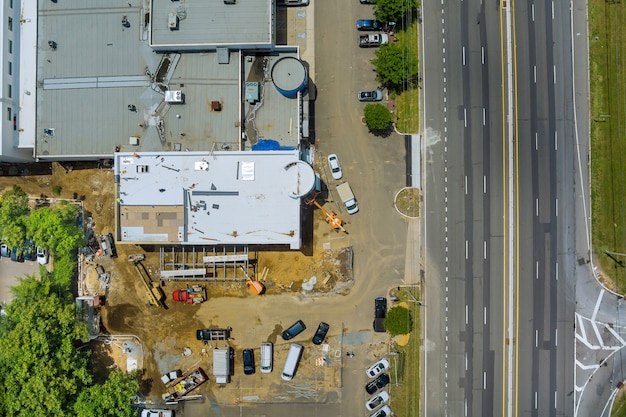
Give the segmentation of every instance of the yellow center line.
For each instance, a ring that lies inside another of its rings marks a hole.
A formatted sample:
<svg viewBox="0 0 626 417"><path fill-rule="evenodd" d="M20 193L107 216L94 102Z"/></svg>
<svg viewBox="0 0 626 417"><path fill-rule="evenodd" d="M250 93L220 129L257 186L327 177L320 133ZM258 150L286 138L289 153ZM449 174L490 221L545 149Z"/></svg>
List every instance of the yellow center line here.
<svg viewBox="0 0 626 417"><path fill-rule="evenodd" d="M497 0L500 1L499 13L500 27L501 68L501 75L502 79L501 86L502 108L502 174L503 182L502 186L503 190L502 196L503 200L503 265L503 287L502 342L502 409L501 416L506 416L506 368L506 335L507 309L506 307L507 301L506 292L507 294L506 261L507 245L506 232L507 228L506 191L506 124L505 73L505 38L503 22L503 9L501 0Z"/></svg>
<svg viewBox="0 0 626 417"><path fill-rule="evenodd" d="M519 337L519 267L519 193L519 143L518 120L517 66L516 58L515 15L514 0L511 0L512 28L513 59L514 97L514 115L515 131L514 135L515 151L515 192L514 196L515 212L515 249L514 253L515 271L515 332L515 378L514 383L515 387L514 416L518 417L518 398L519 400L518 385L519 353L518 345Z"/></svg>

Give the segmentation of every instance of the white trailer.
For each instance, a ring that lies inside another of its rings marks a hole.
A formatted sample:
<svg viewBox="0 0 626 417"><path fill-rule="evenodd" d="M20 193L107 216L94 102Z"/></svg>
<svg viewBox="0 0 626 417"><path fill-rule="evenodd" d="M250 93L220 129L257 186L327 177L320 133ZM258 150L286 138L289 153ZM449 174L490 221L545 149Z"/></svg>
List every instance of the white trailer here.
<svg viewBox="0 0 626 417"><path fill-rule="evenodd" d="M230 349L226 347L227 348L217 348L213 350L213 374L216 380L216 383L221 384L230 383Z"/></svg>

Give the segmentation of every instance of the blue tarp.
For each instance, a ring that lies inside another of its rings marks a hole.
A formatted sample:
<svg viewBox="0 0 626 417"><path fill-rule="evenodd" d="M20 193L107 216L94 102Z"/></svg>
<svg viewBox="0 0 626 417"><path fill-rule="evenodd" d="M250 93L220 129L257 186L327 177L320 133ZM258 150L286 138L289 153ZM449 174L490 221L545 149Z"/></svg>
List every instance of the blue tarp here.
<svg viewBox="0 0 626 417"><path fill-rule="evenodd" d="M297 148L291 147L280 146L279 142L275 140L267 139L262 139L264 140L259 140L256 144L251 147L253 151L279 150L293 150Z"/></svg>

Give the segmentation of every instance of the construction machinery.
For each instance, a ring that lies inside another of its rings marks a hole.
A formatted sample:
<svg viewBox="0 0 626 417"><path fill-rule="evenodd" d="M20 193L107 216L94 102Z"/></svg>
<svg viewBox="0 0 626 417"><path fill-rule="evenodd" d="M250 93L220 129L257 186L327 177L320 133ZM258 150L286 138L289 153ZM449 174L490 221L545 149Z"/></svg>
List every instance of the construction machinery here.
<svg viewBox="0 0 626 417"><path fill-rule="evenodd" d="M264 292L265 288L263 284L259 281L253 280L251 278L243 266L239 266L243 272L246 279L246 284L253 294L254 293L255 295L259 295Z"/></svg>
<svg viewBox="0 0 626 417"><path fill-rule="evenodd" d="M347 230L343 226L343 221L333 212L329 212L322 207L316 200L312 200L312 204L319 208L326 217L327 222L333 229L337 230L341 230L345 233L348 234Z"/></svg>
<svg viewBox="0 0 626 417"><path fill-rule="evenodd" d="M202 303L207 300L207 296L206 289L202 286L198 285L194 285L186 289L182 289L176 290L172 293L172 299L177 302L185 303L190 304L197 304Z"/></svg>
<svg viewBox="0 0 626 417"><path fill-rule="evenodd" d="M149 273L142 262L145 258L145 254L133 254L128 256L128 260L133 263L139 275L147 290L148 300L150 304L160 307L167 308L163 301L165 297L165 295L159 284L152 281Z"/></svg>

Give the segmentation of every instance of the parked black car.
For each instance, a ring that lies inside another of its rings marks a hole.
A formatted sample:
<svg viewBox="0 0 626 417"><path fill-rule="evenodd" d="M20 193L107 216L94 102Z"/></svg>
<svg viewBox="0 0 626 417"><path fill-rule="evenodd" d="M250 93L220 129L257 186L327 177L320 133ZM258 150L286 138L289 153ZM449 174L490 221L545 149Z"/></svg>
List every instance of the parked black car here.
<svg viewBox="0 0 626 417"><path fill-rule="evenodd" d="M255 372L255 371L254 353L252 349L244 349L243 352L243 366L244 374L248 375L256 373Z"/></svg>
<svg viewBox="0 0 626 417"><path fill-rule="evenodd" d="M287 329L283 331L281 335L284 340L289 340L293 338L299 334L306 329L306 327L304 323L300 320L297 321L297 322L292 325Z"/></svg>
<svg viewBox="0 0 626 417"><path fill-rule="evenodd" d="M325 322L321 322L318 326L318 327L314 336L312 340L313 344L318 345L319 345L323 342L326 337L327 333L329 329L329 325Z"/></svg>
<svg viewBox="0 0 626 417"><path fill-rule="evenodd" d="M387 306L387 302L386 298L382 297L377 297L375 300L375 316L373 324L373 328L375 332L385 332L386 330L384 326L384 320L386 316Z"/></svg>
<svg viewBox="0 0 626 417"><path fill-rule="evenodd" d="M374 380L369 382L365 387L367 393L371 395L388 384L390 382L390 378L388 374L383 374Z"/></svg>

